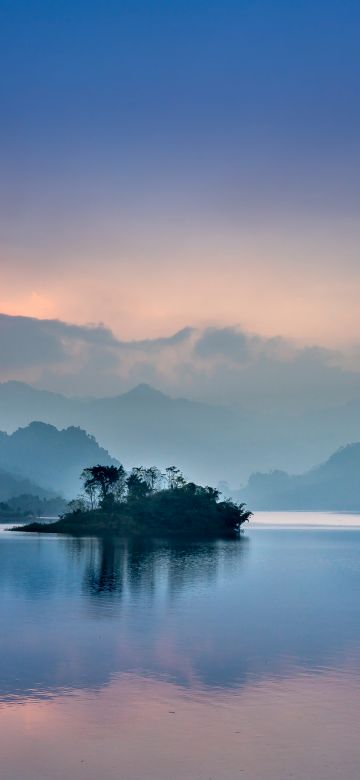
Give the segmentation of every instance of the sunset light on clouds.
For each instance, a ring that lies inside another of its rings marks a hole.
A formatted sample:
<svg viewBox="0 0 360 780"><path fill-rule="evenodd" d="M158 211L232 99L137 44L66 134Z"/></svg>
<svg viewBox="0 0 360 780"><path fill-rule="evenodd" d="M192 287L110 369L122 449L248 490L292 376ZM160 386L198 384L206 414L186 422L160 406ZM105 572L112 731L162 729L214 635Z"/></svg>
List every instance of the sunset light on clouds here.
<svg viewBox="0 0 360 780"><path fill-rule="evenodd" d="M80 324L104 322L120 338L164 337L185 326L238 326L267 337L280 335L308 343L335 344L358 340L359 319L356 289L360 281L358 209L359 201L359 108L355 98L357 38L350 14L338 15L338 3L299 4L255 2L187 5L177 0L171 12L162 1L150 10L142 2L107 5L107 12L99 26L96 3L77 2L75 9L62 2L54 18L41 2L42 14L36 15L23 1L1 6L1 68L11 76L1 87L3 118L0 131L2 175L0 187L0 309L5 313L59 319ZM23 57L14 59L14 40L23 48ZM14 89L18 91L16 111L12 99ZM296 31L297 46L290 44Z"/></svg>
<svg viewBox="0 0 360 780"><path fill-rule="evenodd" d="M357 264L358 230L354 222L346 221L316 225L302 222L288 227L261 222L241 227L208 225L194 230L194 225L156 230L138 219L144 235L138 236L135 227L111 236L111 245L93 236L92 242L86 234L75 250L70 241L40 249L35 257L32 250L13 251L10 262L2 271L0 309L5 313L44 318L58 318L80 324L104 322L121 338L140 338L166 335L188 325L240 325L246 329L266 336L281 335L309 343L335 344L357 340L359 314L354 281L360 274Z"/></svg>

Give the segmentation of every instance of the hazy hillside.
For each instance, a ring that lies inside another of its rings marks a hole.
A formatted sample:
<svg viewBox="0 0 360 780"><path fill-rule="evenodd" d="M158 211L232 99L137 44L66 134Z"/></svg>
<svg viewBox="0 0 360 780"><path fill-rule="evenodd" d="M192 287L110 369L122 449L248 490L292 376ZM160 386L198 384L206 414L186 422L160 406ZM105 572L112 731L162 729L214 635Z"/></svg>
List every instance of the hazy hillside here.
<svg viewBox="0 0 360 780"><path fill-rule="evenodd" d="M51 491L46 490L30 480L8 472L6 470L0 469L0 501L7 501L12 498L24 495L38 496L40 498L50 498L55 494Z"/></svg>
<svg viewBox="0 0 360 780"><path fill-rule="evenodd" d="M234 466L234 476L238 474L240 461L245 461L242 445L243 436L248 440L246 419L228 409L189 401L184 399L173 399L147 385L139 385L130 392L116 397L93 399L69 399L59 395L36 390L18 382L0 384L0 427L9 432L19 425L26 425L36 418L58 427L79 425L95 436L107 450L128 466L140 463L161 465L176 464L194 479L199 481L218 480L219 474L225 476L232 462Z"/></svg>
<svg viewBox="0 0 360 780"><path fill-rule="evenodd" d="M267 471L275 467L295 473L309 469L314 462L320 462L344 442L360 436L360 402L355 402L336 409L325 408L302 416L283 412L261 414L235 408L208 405L180 398L172 398L142 383L129 392L115 397L92 399L68 398L61 395L36 389L19 382L0 383L0 429L10 432L35 420L39 420L57 427L80 426L94 436L105 449L128 467L139 464L178 465L188 477L202 483L216 484L220 480L226 480L233 484L243 484L253 471ZM40 480L36 471L31 477Z"/></svg>
<svg viewBox="0 0 360 780"><path fill-rule="evenodd" d="M105 465L116 464L115 460L110 457L109 453L98 445L95 439L79 428L71 427L64 430L59 430L51 425L40 422L33 422L27 427L18 429L11 435L0 433L0 469L5 470L22 480L22 486L16 494L23 493L30 493L40 495L39 488L31 486L30 482L37 482L44 490L51 490L72 498L79 490L79 475L83 467L100 462ZM8 497L15 495L14 491L10 492ZM24 485L24 479L30 481Z"/></svg>
<svg viewBox="0 0 360 780"><path fill-rule="evenodd" d="M43 422L48 422L59 427L64 427L73 423L72 413L76 416L77 401L58 394L36 389L24 383L16 381L0 382L0 429L10 433L20 427L27 425L35 420L39 420Z"/></svg>
<svg viewBox="0 0 360 780"><path fill-rule="evenodd" d="M252 509L263 510L323 510L360 511L360 443L354 443L341 448L336 452L324 463L301 475L292 476L285 472L275 471L266 474L258 473L252 475L246 487L237 493L236 497L247 502Z"/></svg>

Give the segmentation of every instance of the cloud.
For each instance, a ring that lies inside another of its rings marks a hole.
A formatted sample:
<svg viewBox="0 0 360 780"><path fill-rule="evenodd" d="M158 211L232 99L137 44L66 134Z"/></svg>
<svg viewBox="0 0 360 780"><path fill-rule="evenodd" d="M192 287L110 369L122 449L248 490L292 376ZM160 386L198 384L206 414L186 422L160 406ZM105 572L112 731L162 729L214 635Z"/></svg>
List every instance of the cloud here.
<svg viewBox="0 0 360 780"><path fill-rule="evenodd" d="M343 403L360 396L360 350L358 346L345 351L327 349L320 346L301 346L281 337L267 338L248 333L237 327L199 329L188 327L168 336L135 341L120 340L104 325L76 325L56 320L4 315L0 317L0 380L19 379L49 389L70 394L102 395L120 393L140 382L148 382L168 393L210 402L256 408L261 412L267 409L296 409Z"/></svg>
<svg viewBox="0 0 360 780"><path fill-rule="evenodd" d="M45 365L62 363L66 358L66 351L58 332L39 320L22 317L14 317L6 315L0 315L0 371L6 374L10 370L16 371L30 368L35 368Z"/></svg>
<svg viewBox="0 0 360 780"><path fill-rule="evenodd" d="M189 327L167 337L135 341L124 341L116 338L112 332L102 324L81 326L55 320L0 314L0 379L23 379L40 385L42 380L53 389L65 389L77 392L115 391L133 374L139 373L139 381L143 381L143 374L155 380L163 354L171 351L179 353L183 344L188 344L194 331Z"/></svg>
<svg viewBox="0 0 360 780"><path fill-rule="evenodd" d="M251 355L251 350L254 340L244 333L233 328L228 327L220 329L214 328L209 328L201 335L196 344L195 353L201 358L221 358L241 363L247 361Z"/></svg>

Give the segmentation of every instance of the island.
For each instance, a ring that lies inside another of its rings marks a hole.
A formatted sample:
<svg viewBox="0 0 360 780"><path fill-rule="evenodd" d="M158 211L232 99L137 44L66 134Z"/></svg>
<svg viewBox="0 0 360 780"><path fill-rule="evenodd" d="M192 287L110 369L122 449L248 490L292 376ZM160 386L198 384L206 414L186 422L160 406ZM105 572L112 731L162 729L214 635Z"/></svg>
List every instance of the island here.
<svg viewBox="0 0 360 780"><path fill-rule="evenodd" d="M185 480L179 469L173 466L168 467L163 474L157 467L135 467L128 474L123 466L105 466L100 464L83 470L81 477L83 485L82 494L68 505L68 510L54 522L48 523L34 522L14 528L13 531L81 535L100 535L135 536L159 538L174 536L197 538L210 537L214 538L237 537L243 524L248 521L252 513L245 508L245 504L222 498L219 491L209 486L204 487Z"/></svg>

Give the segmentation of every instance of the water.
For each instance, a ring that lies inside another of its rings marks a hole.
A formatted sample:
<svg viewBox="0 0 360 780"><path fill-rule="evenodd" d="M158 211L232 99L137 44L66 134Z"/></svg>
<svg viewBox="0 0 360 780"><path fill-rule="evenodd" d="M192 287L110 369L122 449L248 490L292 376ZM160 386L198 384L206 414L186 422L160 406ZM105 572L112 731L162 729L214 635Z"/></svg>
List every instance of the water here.
<svg viewBox="0 0 360 780"><path fill-rule="evenodd" d="M324 527L335 522L332 515L322 529L301 527L299 516L282 517L296 528L275 528L276 516L259 516L240 541L198 544L164 544L150 545L0 533L0 747L2 780L216 780L339 780L358 780L360 760L358 725L360 713L360 530ZM316 516L306 516L305 521L316 526Z"/></svg>

